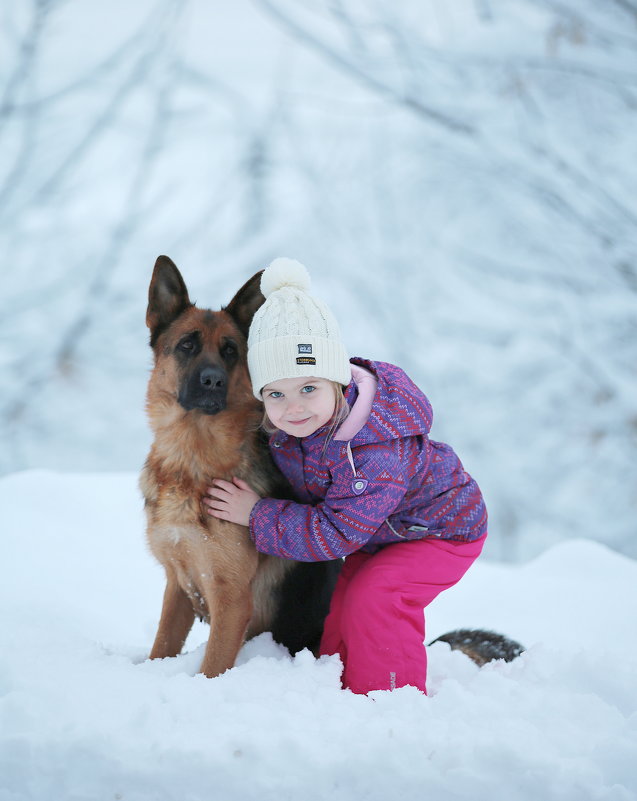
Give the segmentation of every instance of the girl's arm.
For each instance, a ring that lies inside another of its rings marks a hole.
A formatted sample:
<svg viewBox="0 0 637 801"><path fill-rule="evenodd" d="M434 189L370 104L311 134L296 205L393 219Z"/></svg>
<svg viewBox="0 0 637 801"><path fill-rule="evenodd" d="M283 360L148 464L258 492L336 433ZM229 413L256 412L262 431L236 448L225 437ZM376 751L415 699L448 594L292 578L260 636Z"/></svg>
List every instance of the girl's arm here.
<svg viewBox="0 0 637 801"><path fill-rule="evenodd" d="M407 489L407 483L400 463L390 447L380 449L377 445L368 450L363 446L356 449L356 472L355 476L346 456L332 468L332 483L324 500L314 505L269 498L259 500L252 508L249 518L250 534L260 552L301 561L320 561L341 558L361 548L379 529L398 506Z"/></svg>

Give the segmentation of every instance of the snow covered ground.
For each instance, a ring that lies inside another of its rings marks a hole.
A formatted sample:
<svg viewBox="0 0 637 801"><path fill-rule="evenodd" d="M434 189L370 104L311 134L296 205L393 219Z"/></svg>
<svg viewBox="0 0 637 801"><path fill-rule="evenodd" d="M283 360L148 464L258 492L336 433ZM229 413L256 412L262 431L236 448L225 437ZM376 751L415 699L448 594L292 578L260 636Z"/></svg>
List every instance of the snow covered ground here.
<svg viewBox="0 0 637 801"><path fill-rule="evenodd" d="M410 688L364 697L340 690L337 658L315 660L307 651L292 659L266 635L244 646L237 668L212 681L196 674L207 634L204 626L195 627L182 657L151 663L146 661L160 607L164 576L145 548L141 503L133 473L71 474L29 471L0 479L0 534L2 574L0 593L0 801L169 801L389 800L552 801L630 801L637 798L637 563L590 541L570 539L532 561L512 567L480 560L460 585L438 599L428 614L428 638L458 626L487 626L519 639L529 649L519 660L479 668L441 643L430 648L429 698Z"/></svg>

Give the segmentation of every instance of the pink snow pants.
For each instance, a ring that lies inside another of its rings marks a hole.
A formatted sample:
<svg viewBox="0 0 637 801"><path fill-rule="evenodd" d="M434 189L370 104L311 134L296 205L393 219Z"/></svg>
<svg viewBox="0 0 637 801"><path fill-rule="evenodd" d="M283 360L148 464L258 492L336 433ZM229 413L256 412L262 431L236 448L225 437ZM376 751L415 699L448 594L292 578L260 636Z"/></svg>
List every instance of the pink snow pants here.
<svg viewBox="0 0 637 801"><path fill-rule="evenodd" d="M473 542L427 539L389 544L373 554L357 551L346 558L333 595L320 646L320 654L339 654L344 666L341 684L353 692L363 694L373 690L385 690L411 685L426 693L427 656L424 643L425 635L424 608L442 592L457 583L479 555L487 535Z"/></svg>

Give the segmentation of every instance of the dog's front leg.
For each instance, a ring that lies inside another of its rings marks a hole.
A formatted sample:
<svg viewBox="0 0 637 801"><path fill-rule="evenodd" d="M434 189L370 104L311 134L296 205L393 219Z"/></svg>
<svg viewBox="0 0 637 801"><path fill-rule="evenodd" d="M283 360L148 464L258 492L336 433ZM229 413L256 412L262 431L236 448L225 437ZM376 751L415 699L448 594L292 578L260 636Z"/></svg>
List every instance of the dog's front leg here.
<svg viewBox="0 0 637 801"><path fill-rule="evenodd" d="M244 639L253 611L251 584L240 587L234 586L229 581L216 581L211 585L207 600L210 613L210 633L203 662L200 671L210 678L216 677L233 666Z"/></svg>
<svg viewBox="0 0 637 801"><path fill-rule="evenodd" d="M172 571L166 570L167 581L158 631L150 655L150 659L173 657L179 654L192 627L195 615L191 602L178 583L176 575Z"/></svg>

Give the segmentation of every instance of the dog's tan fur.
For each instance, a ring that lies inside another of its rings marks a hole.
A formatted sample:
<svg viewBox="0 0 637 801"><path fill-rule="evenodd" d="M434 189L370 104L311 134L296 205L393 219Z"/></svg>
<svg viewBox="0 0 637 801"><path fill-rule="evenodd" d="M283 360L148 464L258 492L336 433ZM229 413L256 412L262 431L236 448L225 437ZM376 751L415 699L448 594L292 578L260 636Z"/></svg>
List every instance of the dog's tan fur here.
<svg viewBox="0 0 637 801"><path fill-rule="evenodd" d="M147 411L154 438L140 481L146 505L148 542L152 552L166 571L166 585L160 621L150 659L174 656L180 652L197 614L212 624L201 670L207 677L217 676L232 666L245 636L253 636L268 629L273 614L272 590L293 563L257 553L245 527L215 519L205 512L201 500L213 478L243 477L261 495L271 494L277 480L266 452L258 446L256 435L262 411L252 394L245 360L246 352L245 335L253 312L263 299L258 290L258 275L245 285L225 311L211 312L191 305L178 270L165 256L157 260L150 288L147 318L156 361L148 384ZM209 363L223 365L219 350L228 338L239 348L237 365L228 373L227 408L214 414L206 414L196 409L188 411L178 402L179 390L189 368L175 356L178 343L191 332L198 332L202 355Z"/></svg>

